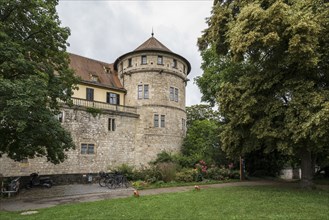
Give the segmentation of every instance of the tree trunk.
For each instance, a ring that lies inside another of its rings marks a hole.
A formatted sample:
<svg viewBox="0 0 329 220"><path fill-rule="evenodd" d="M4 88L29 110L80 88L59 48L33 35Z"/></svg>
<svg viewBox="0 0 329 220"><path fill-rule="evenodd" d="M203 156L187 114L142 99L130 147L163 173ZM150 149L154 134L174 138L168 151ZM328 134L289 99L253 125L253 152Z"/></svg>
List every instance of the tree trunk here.
<svg viewBox="0 0 329 220"><path fill-rule="evenodd" d="M301 187L304 188L314 188L313 177L315 167L313 166L312 155L310 151L305 147L303 147L300 152L301 162Z"/></svg>

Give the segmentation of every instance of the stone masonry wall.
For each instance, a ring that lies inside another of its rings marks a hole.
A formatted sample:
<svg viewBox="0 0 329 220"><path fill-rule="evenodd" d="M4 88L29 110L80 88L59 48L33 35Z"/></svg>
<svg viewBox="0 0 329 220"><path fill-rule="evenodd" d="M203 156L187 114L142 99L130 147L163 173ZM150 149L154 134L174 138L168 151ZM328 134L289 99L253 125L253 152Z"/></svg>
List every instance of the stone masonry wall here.
<svg viewBox="0 0 329 220"><path fill-rule="evenodd" d="M110 167L118 166L124 163L134 165L135 139L135 128L138 117L130 117L104 112L95 117L91 114L83 110L73 109L63 109L64 113L64 119L63 126L70 131L74 142L76 145L76 150L72 150L67 153L68 157L63 163L56 165L49 163L43 158L29 159L27 163L16 162L6 157L0 158L0 173L6 176L26 176L33 172L39 172L39 174L60 174L83 173L96 173L102 170L106 170ZM95 154L86 155L80 154L80 149L81 143L91 144L95 144ZM108 118L115 118L116 131L108 131Z"/></svg>

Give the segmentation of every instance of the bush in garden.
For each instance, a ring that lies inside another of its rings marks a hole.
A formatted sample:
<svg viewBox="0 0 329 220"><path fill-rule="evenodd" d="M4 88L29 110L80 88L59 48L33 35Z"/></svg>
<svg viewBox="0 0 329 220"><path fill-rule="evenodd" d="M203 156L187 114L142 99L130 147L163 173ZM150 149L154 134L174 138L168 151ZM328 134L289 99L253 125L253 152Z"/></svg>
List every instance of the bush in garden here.
<svg viewBox="0 0 329 220"><path fill-rule="evenodd" d="M140 169L139 170L135 170L133 174L133 179L136 180L142 180L151 183L153 183L161 179L161 174L157 168L154 165L149 167Z"/></svg>
<svg viewBox="0 0 329 220"><path fill-rule="evenodd" d="M133 180L134 172L134 167L132 166L130 166L126 164L121 164L121 165L113 169L115 170L112 171L117 172L123 174L127 177L128 180Z"/></svg>
<svg viewBox="0 0 329 220"><path fill-rule="evenodd" d="M206 176L207 178L207 170L208 168L206 162L202 160L200 160L196 165L195 163L195 168L197 172L197 176L195 180L198 181L202 181Z"/></svg>
<svg viewBox="0 0 329 220"><path fill-rule="evenodd" d="M207 170L207 177L214 180L221 180L234 179L238 179L239 177L239 171L234 170L225 168L226 167L212 167Z"/></svg>
<svg viewBox="0 0 329 220"><path fill-rule="evenodd" d="M178 164L182 167L187 168L193 168L196 163L201 159L199 155L193 155L187 156L179 154L175 155L173 155L174 161L174 162Z"/></svg>
<svg viewBox="0 0 329 220"><path fill-rule="evenodd" d="M132 185L134 188L141 189L148 186L150 184L146 182L141 180L139 180L134 182L133 181Z"/></svg>
<svg viewBox="0 0 329 220"><path fill-rule="evenodd" d="M183 168L182 170L176 173L176 175L175 180L179 182L191 182L195 181L196 178L198 173L195 169L189 168Z"/></svg>
<svg viewBox="0 0 329 220"><path fill-rule="evenodd" d="M172 154L169 152L163 151L159 153L158 152L156 160L151 162L151 164L155 164L169 162L174 162L174 158Z"/></svg>
<svg viewBox="0 0 329 220"><path fill-rule="evenodd" d="M163 180L165 182L169 182L174 180L175 178L177 167L178 166L174 163L170 162L163 162L165 163L160 163L156 166L158 170L161 175L161 180Z"/></svg>

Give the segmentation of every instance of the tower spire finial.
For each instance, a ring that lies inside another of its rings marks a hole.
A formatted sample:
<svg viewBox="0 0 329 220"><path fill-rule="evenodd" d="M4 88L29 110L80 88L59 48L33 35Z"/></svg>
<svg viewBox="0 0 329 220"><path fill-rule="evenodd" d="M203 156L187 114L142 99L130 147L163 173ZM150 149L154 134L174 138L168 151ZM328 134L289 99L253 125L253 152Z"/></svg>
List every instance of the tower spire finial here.
<svg viewBox="0 0 329 220"><path fill-rule="evenodd" d="M152 26L152 31L151 35L153 38L154 34L153 28Z"/></svg>

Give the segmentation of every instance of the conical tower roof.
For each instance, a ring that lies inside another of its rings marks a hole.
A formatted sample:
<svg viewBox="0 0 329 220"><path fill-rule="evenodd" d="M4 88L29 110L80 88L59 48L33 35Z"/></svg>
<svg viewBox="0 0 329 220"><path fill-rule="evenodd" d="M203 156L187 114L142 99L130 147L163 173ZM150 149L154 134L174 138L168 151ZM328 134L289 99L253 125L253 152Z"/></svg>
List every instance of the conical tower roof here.
<svg viewBox="0 0 329 220"><path fill-rule="evenodd" d="M137 51L152 50L157 50L169 52L173 52L170 50L164 45L154 37L152 36L142 44L133 51Z"/></svg>
<svg viewBox="0 0 329 220"><path fill-rule="evenodd" d="M115 70L118 70L118 65L119 61L123 59L125 57L136 53L151 52L156 52L156 51L172 55L178 57L184 61L187 65L187 74L189 74L191 70L191 66L189 62L185 58L180 55L173 52L169 49L163 44L153 36L154 34L152 31L152 37L151 37L139 46L134 50L125 54L121 55L120 57L116 59L113 65Z"/></svg>

